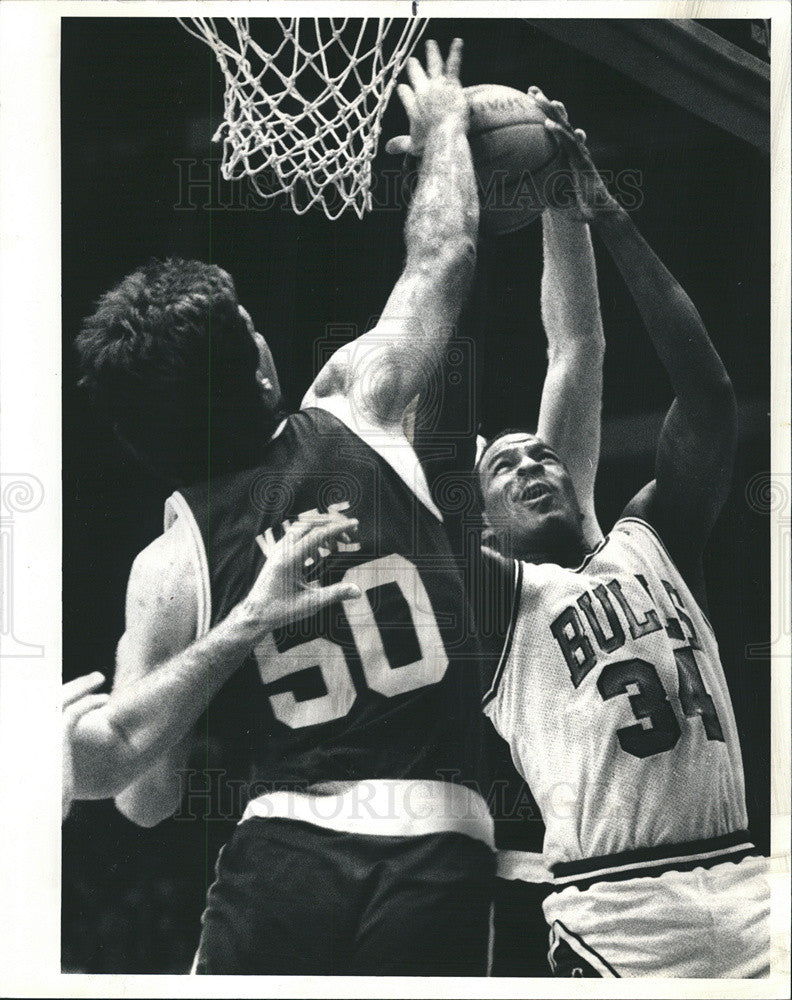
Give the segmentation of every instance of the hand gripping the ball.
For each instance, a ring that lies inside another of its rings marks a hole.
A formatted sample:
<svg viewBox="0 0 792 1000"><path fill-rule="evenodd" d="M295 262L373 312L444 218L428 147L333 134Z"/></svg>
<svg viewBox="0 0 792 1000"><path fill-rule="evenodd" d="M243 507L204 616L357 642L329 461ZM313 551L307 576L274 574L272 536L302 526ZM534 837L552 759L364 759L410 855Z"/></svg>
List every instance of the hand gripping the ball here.
<svg viewBox="0 0 792 1000"><path fill-rule="evenodd" d="M546 115L545 127L556 138L564 152L570 171L578 213L587 223L598 217L620 211L620 206L609 192L592 159L586 144L587 138L585 131L570 124L566 108L562 102L549 100L538 87L532 86L528 92Z"/></svg>
<svg viewBox="0 0 792 1000"><path fill-rule="evenodd" d="M426 72L414 56L408 60L406 68L411 86L400 84L397 89L409 120L411 134L391 138L386 145L386 152L393 154L409 154L420 157L424 148L427 136L431 130L447 123L457 124L463 131L467 130L469 119L468 105L460 81L460 74L463 44L461 39L455 38L451 45L447 59L444 63L436 42L429 39L426 44Z"/></svg>

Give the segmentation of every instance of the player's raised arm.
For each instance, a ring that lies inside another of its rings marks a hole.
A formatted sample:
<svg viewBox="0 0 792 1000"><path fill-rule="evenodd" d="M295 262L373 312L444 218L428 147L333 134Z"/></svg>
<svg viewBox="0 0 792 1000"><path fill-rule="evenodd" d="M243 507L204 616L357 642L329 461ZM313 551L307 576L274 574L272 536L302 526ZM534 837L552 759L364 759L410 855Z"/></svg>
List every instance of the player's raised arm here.
<svg viewBox="0 0 792 1000"><path fill-rule="evenodd" d="M407 70L411 86L400 84L399 93L409 118L411 135L388 144L391 151L409 150L420 155L419 176L405 228L406 258L403 272L392 292L376 327L335 354L319 375L311 391L318 397L340 394L349 396L354 407L369 421L386 425L399 423L408 404L425 385L442 356L443 349L458 318L472 280L476 256L479 209L475 179L467 137L468 107L459 79L462 42L456 38L444 64L436 43L427 42L426 72L415 58L409 60Z"/></svg>
<svg viewBox="0 0 792 1000"><path fill-rule="evenodd" d="M544 255L541 295L542 316L548 344L548 365L540 402L537 435L557 453L568 469L580 506L586 543L593 548L602 539L602 533L595 514L594 491L600 451L603 358L605 349L596 279L596 273L589 229L576 213L565 209L546 209L542 216Z"/></svg>
<svg viewBox="0 0 792 1000"><path fill-rule="evenodd" d="M303 573L306 561L332 548L334 542L356 528L357 522L339 516L321 515L314 520L295 523L272 549L248 596L204 637L176 652L193 623L188 608L174 605L168 582L168 543L151 546L137 560L129 581L127 630L121 640L115 687L90 711L84 711L69 730L72 795L76 798L103 798L115 795L124 814L142 825L152 825L178 806L179 785L174 771L183 764L188 744L182 742L215 694L258 642L273 629L308 616L335 601L359 597L357 586L340 583L325 587L306 584Z"/></svg>
<svg viewBox="0 0 792 1000"><path fill-rule="evenodd" d="M644 240L628 215L609 195L596 170L582 138L566 126L550 125L565 145L575 177L580 208L607 247L632 294L654 346L676 394L663 426L657 448L655 478L630 503L624 513L642 517L657 529L697 598L704 602L700 555L728 492L736 443L736 403L730 380L698 312L686 293Z"/></svg>
<svg viewBox="0 0 792 1000"><path fill-rule="evenodd" d="M596 268L589 227L576 207L546 209L542 216L544 264L541 286L541 311L548 344L548 367L541 397L537 433L560 457L569 471L583 516L583 527L586 543L593 548L603 538L594 507L594 489L600 451L602 370L605 346L597 285ZM567 113L560 102L549 102L537 88L530 88L535 100L553 118Z"/></svg>

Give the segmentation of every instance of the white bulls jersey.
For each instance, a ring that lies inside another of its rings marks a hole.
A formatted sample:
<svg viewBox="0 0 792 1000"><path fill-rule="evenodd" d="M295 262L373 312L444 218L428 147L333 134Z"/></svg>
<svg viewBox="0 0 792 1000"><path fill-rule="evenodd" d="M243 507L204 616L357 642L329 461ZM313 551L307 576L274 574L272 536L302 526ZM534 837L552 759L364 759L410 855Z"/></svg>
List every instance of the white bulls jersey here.
<svg viewBox="0 0 792 1000"><path fill-rule="evenodd" d="M483 707L500 734L509 742L516 765L532 789L546 825L545 854L558 884L597 877L598 867L635 867L656 863L649 850L659 845L678 845L685 857L716 850L737 858L748 844L742 761L732 708L713 631L655 532L644 521L624 517L578 570L520 563L511 633Z"/></svg>

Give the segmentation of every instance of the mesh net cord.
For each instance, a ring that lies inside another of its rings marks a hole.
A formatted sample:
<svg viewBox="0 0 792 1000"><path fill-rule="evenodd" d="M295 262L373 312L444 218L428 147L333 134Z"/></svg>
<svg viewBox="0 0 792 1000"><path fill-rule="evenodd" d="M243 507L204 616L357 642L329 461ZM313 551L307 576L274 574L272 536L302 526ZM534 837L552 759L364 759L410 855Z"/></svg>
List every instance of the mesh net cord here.
<svg viewBox="0 0 792 1000"><path fill-rule="evenodd" d="M187 31L212 48L225 78L224 120L212 139L223 143L222 175L227 181L247 177L259 196L270 199L286 191L295 212L302 214L318 203L332 220L351 207L361 219L371 207L372 164L379 142L382 116L404 65L426 27L426 19L276 18L279 34L269 52L252 37L247 17L219 19L205 18L179 19Z"/></svg>

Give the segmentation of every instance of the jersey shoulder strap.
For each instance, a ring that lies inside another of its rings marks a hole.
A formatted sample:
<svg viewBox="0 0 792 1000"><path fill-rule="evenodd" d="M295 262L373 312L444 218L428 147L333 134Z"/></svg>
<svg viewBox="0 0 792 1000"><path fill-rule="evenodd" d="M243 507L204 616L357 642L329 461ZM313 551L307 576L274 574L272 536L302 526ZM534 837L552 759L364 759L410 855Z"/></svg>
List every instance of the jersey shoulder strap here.
<svg viewBox="0 0 792 1000"><path fill-rule="evenodd" d="M430 512L442 523L443 515L431 496L424 471L413 447L407 438L401 425L379 425L353 406L349 396L339 394L317 397L312 386L303 400L301 411L324 410L333 416L374 451L383 461L387 463Z"/></svg>
<svg viewBox="0 0 792 1000"><path fill-rule="evenodd" d="M524 569L524 564L516 560L504 558L490 549L484 548L481 555L477 584L473 590L477 600L475 609L477 626L481 640L486 680L482 706L487 706L495 696L509 656L519 609Z"/></svg>

